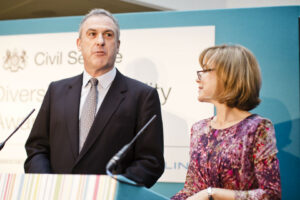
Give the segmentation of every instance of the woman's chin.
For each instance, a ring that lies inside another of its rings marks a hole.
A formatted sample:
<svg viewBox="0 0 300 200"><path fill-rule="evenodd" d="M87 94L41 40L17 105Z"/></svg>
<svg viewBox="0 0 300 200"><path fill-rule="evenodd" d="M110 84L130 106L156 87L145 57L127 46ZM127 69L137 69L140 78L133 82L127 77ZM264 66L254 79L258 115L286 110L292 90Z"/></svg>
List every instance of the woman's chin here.
<svg viewBox="0 0 300 200"><path fill-rule="evenodd" d="M198 97L198 101L201 102L206 102L204 98L200 97Z"/></svg>
<svg viewBox="0 0 300 200"><path fill-rule="evenodd" d="M211 99L199 96L198 97L198 101L204 103L212 103L212 100Z"/></svg>

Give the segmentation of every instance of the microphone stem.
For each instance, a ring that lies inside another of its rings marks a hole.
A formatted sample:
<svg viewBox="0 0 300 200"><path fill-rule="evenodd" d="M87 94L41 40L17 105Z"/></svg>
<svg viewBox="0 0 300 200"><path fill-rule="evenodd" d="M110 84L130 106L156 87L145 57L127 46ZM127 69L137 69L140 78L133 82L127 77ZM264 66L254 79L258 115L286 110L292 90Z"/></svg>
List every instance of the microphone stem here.
<svg viewBox="0 0 300 200"><path fill-rule="evenodd" d="M35 110L34 108L27 116L18 126L9 136L8 138L7 136L7 139L2 143L5 144L9 138L20 128L31 115Z"/></svg>
<svg viewBox="0 0 300 200"><path fill-rule="evenodd" d="M154 115L143 127L136 135L130 142L130 143L127 144L130 146L131 146L131 144L135 142L135 141L138 137L144 130L145 129L146 129L151 122L156 118L156 115Z"/></svg>
<svg viewBox="0 0 300 200"><path fill-rule="evenodd" d="M139 136L148 126L156 117L156 115L154 115L142 128L135 136L132 140L116 153L109 161L106 166L106 170L108 175L110 175L112 174L110 170L111 170L116 166L119 161L127 152L131 146Z"/></svg>

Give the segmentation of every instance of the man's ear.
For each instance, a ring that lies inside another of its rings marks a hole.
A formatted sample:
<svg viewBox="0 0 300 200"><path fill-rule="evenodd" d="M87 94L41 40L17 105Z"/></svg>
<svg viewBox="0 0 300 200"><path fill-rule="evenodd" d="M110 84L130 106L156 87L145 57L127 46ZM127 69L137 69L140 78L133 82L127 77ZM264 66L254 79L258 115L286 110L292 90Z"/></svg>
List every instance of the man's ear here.
<svg viewBox="0 0 300 200"><path fill-rule="evenodd" d="M78 51L81 51L81 39L79 38L78 37L76 42Z"/></svg>
<svg viewBox="0 0 300 200"><path fill-rule="evenodd" d="M117 52L119 52L120 44L120 40L118 40L117 43Z"/></svg>

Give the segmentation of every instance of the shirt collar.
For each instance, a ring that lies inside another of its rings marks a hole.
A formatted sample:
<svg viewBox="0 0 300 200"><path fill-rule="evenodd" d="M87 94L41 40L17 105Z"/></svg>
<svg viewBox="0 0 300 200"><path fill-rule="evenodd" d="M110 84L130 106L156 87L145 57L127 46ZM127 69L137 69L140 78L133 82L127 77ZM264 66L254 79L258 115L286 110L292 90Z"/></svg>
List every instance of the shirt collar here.
<svg viewBox="0 0 300 200"><path fill-rule="evenodd" d="M105 89L110 86L116 75L116 69L114 66L111 70L104 74L100 76L96 77L99 83L97 84L99 85L103 88ZM85 87L87 86L89 81L92 77L91 75L87 73L85 69L84 68L83 77L83 87Z"/></svg>

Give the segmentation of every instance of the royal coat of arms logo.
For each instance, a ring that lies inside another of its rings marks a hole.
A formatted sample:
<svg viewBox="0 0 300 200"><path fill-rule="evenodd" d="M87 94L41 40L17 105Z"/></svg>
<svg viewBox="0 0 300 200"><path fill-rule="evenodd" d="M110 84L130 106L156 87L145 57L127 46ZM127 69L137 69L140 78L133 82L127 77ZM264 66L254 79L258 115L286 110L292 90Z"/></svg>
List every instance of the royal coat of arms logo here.
<svg viewBox="0 0 300 200"><path fill-rule="evenodd" d="M6 56L4 56L4 60L3 67L5 70L9 70L12 72L16 72L25 68L27 64L27 58L26 51L22 50L21 52L18 52L16 49L12 51L8 50L6 52Z"/></svg>

